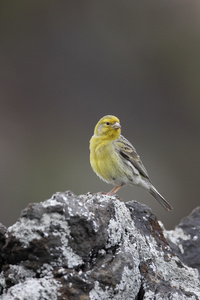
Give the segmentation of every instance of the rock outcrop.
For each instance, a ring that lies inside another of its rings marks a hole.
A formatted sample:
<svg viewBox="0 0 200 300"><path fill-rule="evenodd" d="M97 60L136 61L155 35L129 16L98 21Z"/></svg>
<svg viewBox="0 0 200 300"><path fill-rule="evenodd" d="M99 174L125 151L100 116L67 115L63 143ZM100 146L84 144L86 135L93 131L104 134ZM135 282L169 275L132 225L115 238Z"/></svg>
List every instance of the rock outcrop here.
<svg viewBox="0 0 200 300"><path fill-rule="evenodd" d="M198 269L200 269L200 208L195 209L190 216L186 218L172 231L166 231L163 226L149 208L134 201L126 203L120 201L118 197L96 194L90 194L77 196L68 191L64 193L57 193L50 199L40 203L33 203L23 210L21 216L17 222L7 229L1 224L0 229L0 300L26 299L33 300L51 299L94 300L114 299L118 300L149 299L200 299L200 286Z"/></svg>

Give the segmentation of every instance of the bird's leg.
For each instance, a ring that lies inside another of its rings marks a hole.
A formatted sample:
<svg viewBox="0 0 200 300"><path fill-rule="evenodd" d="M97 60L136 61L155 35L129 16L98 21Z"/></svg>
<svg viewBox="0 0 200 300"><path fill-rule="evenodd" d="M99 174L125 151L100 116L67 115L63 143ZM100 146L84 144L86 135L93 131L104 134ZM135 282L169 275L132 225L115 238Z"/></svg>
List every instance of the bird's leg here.
<svg viewBox="0 0 200 300"><path fill-rule="evenodd" d="M111 195L110 196L115 194L120 188L124 186L124 184L122 184L119 186L114 187L111 191L107 193L107 195Z"/></svg>

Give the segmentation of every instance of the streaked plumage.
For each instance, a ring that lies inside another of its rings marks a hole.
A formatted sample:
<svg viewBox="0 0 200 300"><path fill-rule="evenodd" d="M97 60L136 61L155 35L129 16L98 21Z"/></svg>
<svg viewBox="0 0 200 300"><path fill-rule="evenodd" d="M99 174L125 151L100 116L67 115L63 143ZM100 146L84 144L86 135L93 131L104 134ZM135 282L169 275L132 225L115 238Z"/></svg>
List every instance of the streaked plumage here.
<svg viewBox="0 0 200 300"><path fill-rule="evenodd" d="M110 191L107 195L113 195L124 185L128 184L137 185L149 191L150 194L167 210L172 210L171 206L160 194L151 183L147 172L140 158L135 149L129 141L121 135L121 128L119 120L116 116L108 115L99 120L99 121L95 127L94 134L90 141L90 162L93 170L100 178L108 183L115 185L115 188Z"/></svg>

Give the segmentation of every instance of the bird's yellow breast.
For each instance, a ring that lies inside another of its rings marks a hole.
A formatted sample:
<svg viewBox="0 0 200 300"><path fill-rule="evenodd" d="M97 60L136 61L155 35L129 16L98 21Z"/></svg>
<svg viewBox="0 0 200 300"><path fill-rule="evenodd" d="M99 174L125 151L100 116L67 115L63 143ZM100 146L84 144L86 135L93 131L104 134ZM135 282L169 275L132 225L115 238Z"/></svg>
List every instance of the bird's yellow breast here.
<svg viewBox="0 0 200 300"><path fill-rule="evenodd" d="M95 173L101 178L105 181L111 184L114 179L115 181L115 175L116 171L115 170L117 163L116 158L117 160L116 155L111 141L100 140L100 139L96 137L92 137L91 141L90 142L90 160L91 166Z"/></svg>

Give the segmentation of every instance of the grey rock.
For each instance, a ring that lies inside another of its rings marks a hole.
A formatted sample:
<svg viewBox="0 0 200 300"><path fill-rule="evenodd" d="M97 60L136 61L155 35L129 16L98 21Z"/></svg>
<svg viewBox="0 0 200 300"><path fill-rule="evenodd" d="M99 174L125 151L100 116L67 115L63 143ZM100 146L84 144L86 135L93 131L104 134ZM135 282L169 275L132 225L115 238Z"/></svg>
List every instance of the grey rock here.
<svg viewBox="0 0 200 300"><path fill-rule="evenodd" d="M197 269L199 265L199 259L194 256L199 253L199 219L200 209L196 209L189 217L184 219L173 231L166 231L163 226L149 208L134 201L126 203L120 201L117 197L97 194L90 194L77 196L68 191L64 193L57 193L50 199L40 203L33 203L23 210L19 219L16 223L7 229L0 225L0 261L1 265L0 284L0 300L51 299L94 300L113 299L117 300L148 299L200 299L200 290L199 275ZM195 230L192 225L195 218ZM197 246L192 244L197 242Z"/></svg>
<svg viewBox="0 0 200 300"><path fill-rule="evenodd" d="M171 231L164 231L165 235L168 240L171 247L185 264L193 268L197 268L200 273L200 207L198 207L193 210L191 214L183 219L178 226L175 227L175 230Z"/></svg>
<svg viewBox="0 0 200 300"><path fill-rule="evenodd" d="M2 248L5 243L5 238L6 240L5 235L7 230L5 226L0 223L0 268L2 267L3 261L2 252Z"/></svg>

